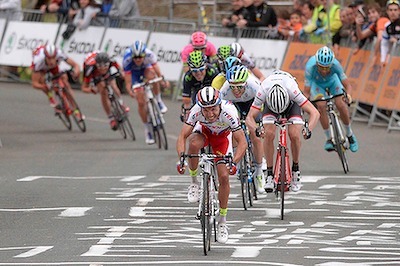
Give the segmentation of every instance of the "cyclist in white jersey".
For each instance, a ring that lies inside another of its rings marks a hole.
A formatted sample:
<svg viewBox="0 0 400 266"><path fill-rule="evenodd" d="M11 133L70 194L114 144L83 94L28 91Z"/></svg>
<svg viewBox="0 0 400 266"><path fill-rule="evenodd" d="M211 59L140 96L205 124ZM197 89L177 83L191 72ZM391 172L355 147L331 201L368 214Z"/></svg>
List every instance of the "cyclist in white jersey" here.
<svg viewBox="0 0 400 266"><path fill-rule="evenodd" d="M220 89L221 99L228 100L234 103L240 114L241 118L245 119L249 111L258 90L261 90L261 82L253 75L249 71L246 66L234 66L227 71L226 76L227 79ZM258 193L264 193L265 180L262 169L262 162L263 152L261 139L256 136L254 131L250 131L250 138L253 144L256 167L255 178L256 182L255 182Z"/></svg>
<svg viewBox="0 0 400 266"><path fill-rule="evenodd" d="M220 208L219 213L219 218L217 230L217 242L225 243L228 239L228 230L226 224L226 219L229 195L230 191L229 176L236 173L236 168L235 164L239 162L244 155L247 145L243 130L241 128L237 110L233 104L220 98L217 90L210 86L206 86L197 93L197 103L192 107L189 115L186 121L183 125L176 144L176 149L179 157L186 149L186 141L189 145L187 152L189 154L198 154L201 148L210 145L214 154L225 155L232 153L232 137L237 144L236 150L233 156L233 166L228 169L223 160L217 161L218 184L219 182L218 196ZM189 166L189 171L192 181L188 189L188 202L197 202L199 199L199 186L197 176L198 158L192 158L188 160Z"/></svg>
<svg viewBox="0 0 400 266"><path fill-rule="evenodd" d="M302 94L294 77L288 73L280 70L275 70L272 74L265 79L261 84L262 88L258 92L246 120L250 131L256 130L256 126L255 119L264 105L263 117L264 127L264 149L267 162L267 179L265 189L268 192L273 192L274 187L273 180L273 174L274 142L276 127L272 124L264 124L269 120L276 120L280 114L284 114L288 120L302 120L301 108L309 114L309 132L303 131L304 138L307 139L311 137L311 131L315 128L320 116L318 111L308 99ZM299 162L301 143L300 137L301 125L292 125L288 127L288 134L291 142L292 164L292 191L296 192L301 188Z"/></svg>
<svg viewBox="0 0 400 266"><path fill-rule="evenodd" d="M250 57L244 50L242 46L239 43L235 42L231 44L232 52L232 56L234 56L240 59L243 65L244 65L250 70L251 70L254 75L262 82L265 78L261 71L255 64L255 63Z"/></svg>

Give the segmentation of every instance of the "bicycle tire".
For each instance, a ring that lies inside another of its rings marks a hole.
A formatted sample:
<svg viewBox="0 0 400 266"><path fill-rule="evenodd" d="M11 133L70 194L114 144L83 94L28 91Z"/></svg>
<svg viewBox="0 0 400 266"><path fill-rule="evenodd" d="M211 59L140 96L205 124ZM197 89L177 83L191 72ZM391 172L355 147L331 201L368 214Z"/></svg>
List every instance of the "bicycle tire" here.
<svg viewBox="0 0 400 266"><path fill-rule="evenodd" d="M245 158L244 156L240 162L239 175L239 176L241 184L241 189L242 201L244 210L247 210L247 205L248 197L247 193L248 189L248 181L247 170Z"/></svg>
<svg viewBox="0 0 400 266"><path fill-rule="evenodd" d="M279 176L280 186L279 190L280 194L280 212L281 220L285 219L284 218L284 202L286 186L286 149L283 147L281 147L280 150L280 167Z"/></svg>
<svg viewBox="0 0 400 266"><path fill-rule="evenodd" d="M210 193L210 178L209 174L204 174L203 177L203 190L204 188L202 199L201 221L203 237L203 247L204 255L207 255L211 247L211 220L212 216L211 214Z"/></svg>
<svg viewBox="0 0 400 266"><path fill-rule="evenodd" d="M122 125L127 134L131 140L134 141L136 140L135 134L131 123L129 120L129 116L125 113Z"/></svg>
<svg viewBox="0 0 400 266"><path fill-rule="evenodd" d="M115 96L114 96L110 98L111 106L111 111L118 124L118 128L123 138L126 139L127 137L127 133L124 126L122 126L124 118L124 112L118 100Z"/></svg>
<svg viewBox="0 0 400 266"><path fill-rule="evenodd" d="M81 110L78 105L74 98L69 92L70 91L64 90L65 95L67 100L69 101L70 105L71 106L75 106L75 110L72 111L78 110L82 117L82 113ZM72 115L73 119L78 127L83 133L86 132L86 124L84 120L85 119L82 119L78 120L76 116L74 114Z"/></svg>
<svg viewBox="0 0 400 266"><path fill-rule="evenodd" d="M153 127L153 132L155 140L159 149L163 149L168 150L168 145L165 128L161 118L161 112L159 109L158 105L151 99L149 101L149 108L152 108L152 113L153 111L155 122L154 120ZM153 117L151 114L150 117L153 121Z"/></svg>
<svg viewBox="0 0 400 266"><path fill-rule="evenodd" d="M245 161L245 165L247 176L247 192L248 202L251 208L253 205L253 195L252 184L254 184L254 173L251 168L251 158L249 148L246 151L245 156L243 156L247 159Z"/></svg>
<svg viewBox="0 0 400 266"><path fill-rule="evenodd" d="M56 117L57 115L67 129L71 131L72 129L72 124L69 116L68 111L67 105L65 97L61 92L61 95L59 90L56 90L55 95L60 105L61 109L61 111L56 113Z"/></svg>
<svg viewBox="0 0 400 266"><path fill-rule="evenodd" d="M346 154L346 150L343 144L342 138L340 130L340 123L336 115L332 114L330 114L330 118L332 122L333 132L334 133L335 149L338 155L342 165L345 174L349 173L348 172L348 164Z"/></svg>

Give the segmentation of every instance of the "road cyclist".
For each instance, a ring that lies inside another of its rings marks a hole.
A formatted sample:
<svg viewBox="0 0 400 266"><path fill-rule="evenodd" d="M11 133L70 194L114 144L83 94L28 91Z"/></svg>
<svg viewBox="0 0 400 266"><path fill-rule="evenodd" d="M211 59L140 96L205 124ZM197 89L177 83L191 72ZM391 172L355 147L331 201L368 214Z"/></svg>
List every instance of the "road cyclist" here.
<svg viewBox="0 0 400 266"><path fill-rule="evenodd" d="M352 88L340 63L335 57L334 53L329 47L325 46L317 50L316 54L309 59L306 64L304 95L312 101L317 100L320 98L328 98L325 89L329 89L330 94L334 96L342 94L346 91L347 97L335 97L335 104L339 113L345 129L346 135L350 144L350 150L353 152L357 152L359 147L357 139L351 127L351 123L348 108L348 103L351 103L351 95L350 95ZM318 110L320 113L320 122L326 137L326 141L324 147L325 151L335 151L330 129L329 131L329 121L326 109L326 102L320 101L316 103Z"/></svg>
<svg viewBox="0 0 400 266"><path fill-rule="evenodd" d="M50 106L54 108L56 113L60 111L60 106L54 96L54 92L50 90L49 86L46 82L46 75L55 76L61 73L59 65L63 60L72 67L72 76L77 79L80 75L80 69L79 64L65 54L62 50L58 48L53 44L47 42L47 44L38 46L33 52L32 57L32 62L31 66L32 72L31 80L33 88L38 89L44 92L47 96L50 103ZM61 75L61 80L65 85L66 89L70 95L74 98L74 94L70 84L68 80L68 76L66 72ZM72 106L74 116L79 120L83 119L84 116L80 112L76 107L77 106Z"/></svg>
<svg viewBox="0 0 400 266"><path fill-rule="evenodd" d="M220 95L221 99L233 102L237 108L242 119L245 119L248 113L258 91L261 90L261 82L252 74L249 71L246 66L234 66L228 70L226 74L226 80L220 90ZM259 193L265 192L264 188L265 184L265 178L263 174L262 166L263 148L261 139L257 137L254 130L249 132L251 141L253 145L253 152L255 159L255 180L256 188Z"/></svg>
<svg viewBox="0 0 400 266"><path fill-rule="evenodd" d="M129 112L130 108L123 103L123 99L121 97L121 93L118 87L115 79L117 74L122 76L122 71L120 65L115 60L111 60L109 56L106 52L95 51L88 54L85 58L83 66L84 74L81 90L86 93L100 94L102 106L109 120L110 126L112 130L118 130L118 123L111 110L111 104L108 95L107 87L109 84L117 96L122 107L125 112Z"/></svg>
<svg viewBox="0 0 400 266"><path fill-rule="evenodd" d="M255 120L264 105L263 116L263 126L261 134L264 138L264 146L265 156L267 163L267 179L264 187L267 193L273 192L275 187L273 175L274 145L276 126L268 121L275 121L283 113L289 121L294 121L298 120L302 121L302 110L309 114L309 131L303 131L303 137L306 139L311 137L311 133L318 121L320 115L318 111L310 101L302 94L294 77L288 73L280 70L275 70L272 74L265 79L261 84L262 89L258 91L252 106L247 117L246 121L250 130L256 130L257 126ZM288 129L288 133L291 143L290 147L292 156L292 184L291 189L295 192L300 190L301 186L299 161L300 157L301 141L300 137L301 133L301 125L291 125Z"/></svg>
<svg viewBox="0 0 400 266"><path fill-rule="evenodd" d="M140 87L132 91L131 89L133 84L141 83L145 80L151 80L157 77L163 77L159 66L157 62L157 57L150 49L146 48L146 44L138 39L134 44L126 49L123 60L123 69L125 73L124 77L126 89L132 98L136 98L138 105L138 111L141 119L144 125L145 137L145 142L150 145L156 143L153 134L153 125L148 122L148 115L146 95L143 87ZM160 85L167 88L170 84L163 78L160 83L156 83L152 84L153 93L162 113L166 113L168 110L161 97Z"/></svg>
<svg viewBox="0 0 400 266"><path fill-rule="evenodd" d="M213 154L226 155L233 153L232 144L233 139L237 144L236 150L233 155L232 166L228 169L224 160L217 161L218 186L218 196L220 209L217 230L217 241L224 244L228 239L228 229L226 223L226 217L228 209L228 200L230 192L229 175L236 173L236 164L240 161L244 154L247 146L247 142L240 124L238 114L234 105L228 101L221 99L217 90L210 86L206 86L197 93L197 103L192 107L187 120L183 125L176 144L176 149L179 157L186 152L186 142L188 142L188 148L186 154L198 154L201 149L210 145ZM188 201L192 203L199 201L198 164L198 158L189 158L188 163L189 173L192 180L188 190Z"/></svg>
<svg viewBox="0 0 400 266"><path fill-rule="evenodd" d="M232 50L231 56L234 56L240 59L243 65L244 65L262 82L265 78L260 69L255 65L255 63L245 51L241 44L237 43L239 42L234 42L230 44L230 45L232 49L231 52Z"/></svg>

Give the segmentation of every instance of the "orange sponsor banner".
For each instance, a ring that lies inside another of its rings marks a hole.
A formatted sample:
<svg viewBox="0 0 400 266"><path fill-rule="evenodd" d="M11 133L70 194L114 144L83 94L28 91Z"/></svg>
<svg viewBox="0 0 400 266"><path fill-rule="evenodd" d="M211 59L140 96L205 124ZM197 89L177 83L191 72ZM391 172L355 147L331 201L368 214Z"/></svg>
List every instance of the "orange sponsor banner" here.
<svg viewBox="0 0 400 266"><path fill-rule="evenodd" d="M310 57L315 55L317 50L323 46L320 44L311 44L295 42L291 42L288 49L283 63L281 69L288 72L295 77L298 83L300 89L303 90L304 88L305 66Z"/></svg>
<svg viewBox="0 0 400 266"><path fill-rule="evenodd" d="M400 82L400 57L393 57L391 61L390 65L388 65L388 74L383 82L382 89L379 95L377 103L377 107L388 110L400 110L400 101L398 101L400 92L399 88Z"/></svg>
<svg viewBox="0 0 400 266"><path fill-rule="evenodd" d="M345 68L348 62L351 57L351 48L345 47L340 47L339 51L336 55L335 53L335 58L340 62L343 68Z"/></svg>
<svg viewBox="0 0 400 266"><path fill-rule="evenodd" d="M366 50L359 50L356 54L351 56L346 72L348 79L352 87L352 91L351 93L353 100L360 100L360 94L363 90L363 86L365 83L363 79L367 70L369 57L370 57L370 51Z"/></svg>
<svg viewBox="0 0 400 266"><path fill-rule="evenodd" d="M376 101L379 91L381 82L382 82L384 72L384 68L378 63L379 64L375 63L369 68L368 72L366 76L366 82L365 86L359 95L359 101L363 103L368 103L366 104L374 105Z"/></svg>

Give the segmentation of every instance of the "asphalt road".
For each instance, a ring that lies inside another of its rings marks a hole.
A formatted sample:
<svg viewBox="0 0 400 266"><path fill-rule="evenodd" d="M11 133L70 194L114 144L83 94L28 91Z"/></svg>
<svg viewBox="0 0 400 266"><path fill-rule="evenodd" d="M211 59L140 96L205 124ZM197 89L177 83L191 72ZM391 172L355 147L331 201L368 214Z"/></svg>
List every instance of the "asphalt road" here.
<svg viewBox="0 0 400 266"><path fill-rule="evenodd" d="M213 243L208 257L203 255L200 224L195 218L196 206L186 201L186 189L189 183L188 175L178 176L175 169L176 160L175 143L181 124L178 119L181 103L165 100L170 110L166 115L168 138L170 149L166 151L144 144L143 129L138 116L135 102L126 96L125 100L131 108L131 116L137 138L135 142L124 140L118 132L111 131L101 106L99 95L87 95L76 91L76 98L87 118L87 133L81 133L76 127L69 132L54 115L44 95L25 84L0 83L0 210L0 265L244 265L400 265L400 179L399 166L400 132L386 133L386 129L381 127L368 128L365 123L354 123L353 128L360 143L360 152L349 154L350 173L345 175L336 154L323 151L324 135L318 126L310 140L303 143L301 166L304 186L300 192L287 194L285 220L279 220L279 206L273 195L261 195L252 208L243 211L238 180L231 178L231 193L228 220L230 239L226 244Z"/></svg>

